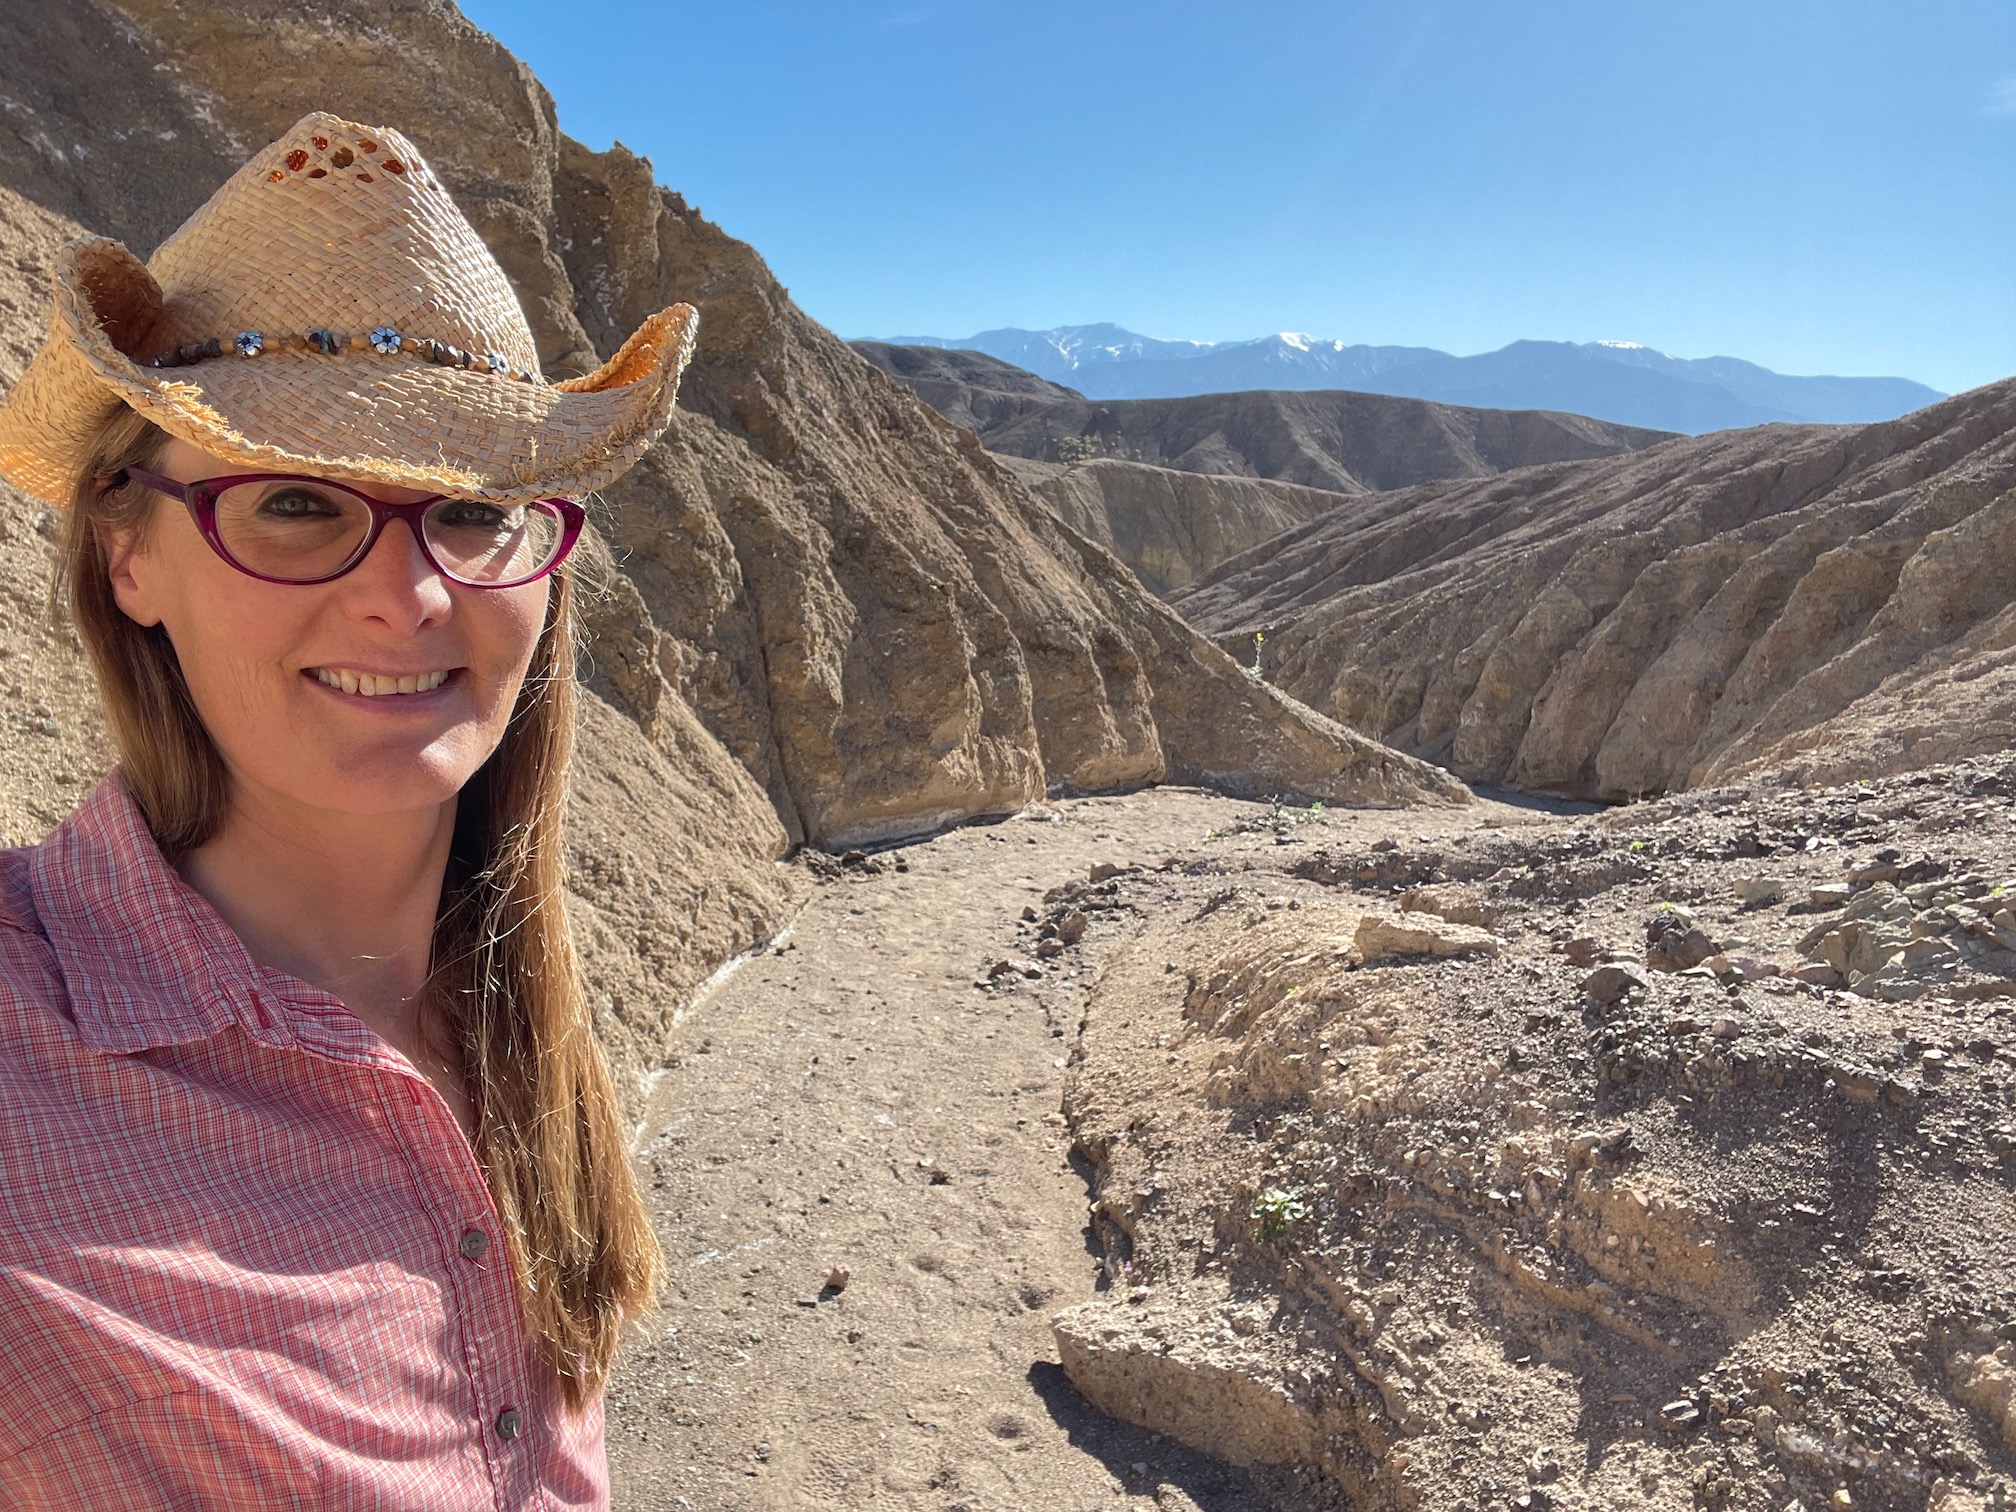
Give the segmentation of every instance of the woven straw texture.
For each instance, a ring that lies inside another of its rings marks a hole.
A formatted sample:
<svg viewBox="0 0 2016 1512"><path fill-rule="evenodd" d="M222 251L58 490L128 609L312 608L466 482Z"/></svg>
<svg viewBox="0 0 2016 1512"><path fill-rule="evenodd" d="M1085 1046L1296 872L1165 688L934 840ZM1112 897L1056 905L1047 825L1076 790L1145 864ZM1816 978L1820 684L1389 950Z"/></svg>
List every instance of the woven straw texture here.
<svg viewBox="0 0 2016 1512"><path fill-rule="evenodd" d="M591 491L624 472L669 424L677 385L697 333L697 312L681 303L655 315L596 373L555 385L431 363L407 350L385 355L358 341L330 354L298 348L304 332L321 329L360 339L378 327L507 359L512 369L538 371L532 334L504 272L411 143L398 133L313 113L242 167L144 264L117 242L90 238L59 255L49 339L0 409L0 473L41 500L67 503L91 435L122 401L173 435L231 463L514 502ZM149 367L150 359L217 338L225 354L183 366ZM268 349L249 359L232 354L239 331L262 332Z"/></svg>

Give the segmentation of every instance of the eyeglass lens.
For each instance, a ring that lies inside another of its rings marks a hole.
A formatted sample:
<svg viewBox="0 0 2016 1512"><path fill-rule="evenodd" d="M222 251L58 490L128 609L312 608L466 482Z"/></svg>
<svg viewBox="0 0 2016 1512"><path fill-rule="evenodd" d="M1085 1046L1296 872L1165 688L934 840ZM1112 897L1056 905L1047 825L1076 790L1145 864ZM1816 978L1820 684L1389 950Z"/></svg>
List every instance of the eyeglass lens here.
<svg viewBox="0 0 2016 1512"><path fill-rule="evenodd" d="M218 494L214 508L217 536L233 558L250 570L268 577L307 581L334 575L350 563L372 528L372 511L364 500L343 490L290 480L238 484ZM506 585L534 576L554 559L565 538L565 523L559 511L540 503L512 507L451 498L429 505L421 519L428 550L448 576L473 585Z"/></svg>

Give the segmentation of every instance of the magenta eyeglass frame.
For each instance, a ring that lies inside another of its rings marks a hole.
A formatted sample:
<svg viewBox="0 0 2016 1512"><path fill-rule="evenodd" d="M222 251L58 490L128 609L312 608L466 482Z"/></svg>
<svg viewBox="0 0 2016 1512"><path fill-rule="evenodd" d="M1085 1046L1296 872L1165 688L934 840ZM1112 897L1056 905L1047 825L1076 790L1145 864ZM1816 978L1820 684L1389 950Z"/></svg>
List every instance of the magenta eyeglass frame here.
<svg viewBox="0 0 2016 1512"><path fill-rule="evenodd" d="M451 572L436 558L427 541L422 522L426 511L443 502L467 502L456 495L439 495L404 504L389 504L335 480L292 474L250 474L222 476L185 483L141 468L128 468L112 481L116 484L129 479L184 504L200 533L215 554L235 569L260 581L287 586L307 586L330 582L350 572L366 559L391 520L404 520L422 557L439 576L460 586L486 590L519 587L538 581L558 568L572 552L585 525L586 511L573 499L557 497L533 501L560 514L564 533L552 559L531 575L503 582L472 582ZM310 578L277 577L257 571L236 559L223 542L216 523L216 501L230 487L259 482L297 482L345 492L365 504L372 513L372 525L353 555L333 572Z"/></svg>

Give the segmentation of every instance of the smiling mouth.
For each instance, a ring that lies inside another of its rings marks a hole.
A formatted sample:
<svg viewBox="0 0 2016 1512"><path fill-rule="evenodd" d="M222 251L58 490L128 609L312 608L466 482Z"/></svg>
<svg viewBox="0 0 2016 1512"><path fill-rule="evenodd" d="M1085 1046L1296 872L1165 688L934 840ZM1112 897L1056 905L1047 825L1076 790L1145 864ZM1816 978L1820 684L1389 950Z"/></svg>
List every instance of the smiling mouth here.
<svg viewBox="0 0 2016 1512"><path fill-rule="evenodd" d="M398 696L429 692L439 687L450 677L452 669L400 676L388 676L342 668L313 667L307 670L324 686L344 693L368 697Z"/></svg>

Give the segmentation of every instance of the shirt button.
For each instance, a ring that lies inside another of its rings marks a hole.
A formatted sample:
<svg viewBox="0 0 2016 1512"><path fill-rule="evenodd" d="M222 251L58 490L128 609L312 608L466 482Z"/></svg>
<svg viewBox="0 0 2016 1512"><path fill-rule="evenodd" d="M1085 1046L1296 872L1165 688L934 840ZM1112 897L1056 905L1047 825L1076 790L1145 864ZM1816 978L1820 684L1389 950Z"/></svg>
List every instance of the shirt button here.
<svg viewBox="0 0 2016 1512"><path fill-rule="evenodd" d="M498 1416L495 1422L495 1427L499 1437L505 1440L515 1439L521 1431L521 1415L518 1409L506 1407Z"/></svg>
<svg viewBox="0 0 2016 1512"><path fill-rule="evenodd" d="M458 1247L460 1255L467 1260L474 1261L478 1259L486 1252L489 1242L487 1234L480 1229L471 1228L461 1236Z"/></svg>

